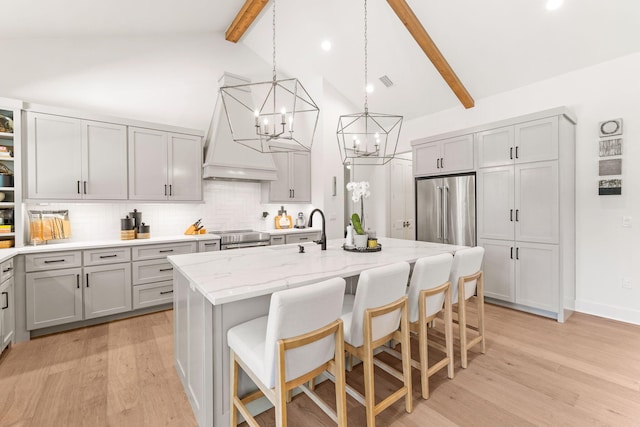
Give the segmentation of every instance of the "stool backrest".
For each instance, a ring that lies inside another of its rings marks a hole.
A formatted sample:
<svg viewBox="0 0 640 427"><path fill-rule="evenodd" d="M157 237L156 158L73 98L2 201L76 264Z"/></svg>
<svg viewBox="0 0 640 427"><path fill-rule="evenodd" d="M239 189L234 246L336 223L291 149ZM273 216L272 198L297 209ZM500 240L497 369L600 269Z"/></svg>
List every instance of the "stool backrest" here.
<svg viewBox="0 0 640 427"><path fill-rule="evenodd" d="M474 247L456 251L454 258L450 276L450 278L452 289L452 303L455 304L458 300L458 281L460 277L468 276L481 271L484 253L484 248L480 247ZM474 280L469 282L465 283L465 292L464 299L468 299L475 294L477 281Z"/></svg>
<svg viewBox="0 0 640 427"><path fill-rule="evenodd" d="M364 314L366 309L384 306L393 302L406 295L406 289L410 267L405 261L393 264L366 270L360 274L354 300L350 333L351 344L357 347L363 345ZM372 339L375 340L394 331L399 328L401 312L399 310L374 318L372 324Z"/></svg>
<svg viewBox="0 0 640 427"><path fill-rule="evenodd" d="M273 293L270 302L265 343L265 369L270 370L267 386L274 387L275 381L275 364L278 340L295 337L313 331L329 324L340 318L345 290L345 280L341 278L335 278L329 280L310 285ZM320 340L286 352L285 357L285 377L287 381L300 376L316 368L334 357L335 343L334 336L329 336Z"/></svg>
<svg viewBox="0 0 640 427"><path fill-rule="evenodd" d="M409 308L409 322L417 322L419 315L419 298L421 290L426 290L434 288L443 284L449 280L453 260L453 256L449 253L446 253L435 256L420 258L415 263L408 292ZM443 308L445 296L444 292L427 298L426 313L427 317L439 312Z"/></svg>

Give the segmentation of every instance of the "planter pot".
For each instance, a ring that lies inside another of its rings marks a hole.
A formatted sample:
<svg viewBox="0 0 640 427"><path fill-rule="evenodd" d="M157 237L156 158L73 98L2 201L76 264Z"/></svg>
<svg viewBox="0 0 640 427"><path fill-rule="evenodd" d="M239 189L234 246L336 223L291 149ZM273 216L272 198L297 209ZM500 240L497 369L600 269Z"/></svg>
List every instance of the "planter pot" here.
<svg viewBox="0 0 640 427"><path fill-rule="evenodd" d="M358 235L360 234L354 234L354 244L356 248L360 249L365 248L367 247L368 235L366 234Z"/></svg>

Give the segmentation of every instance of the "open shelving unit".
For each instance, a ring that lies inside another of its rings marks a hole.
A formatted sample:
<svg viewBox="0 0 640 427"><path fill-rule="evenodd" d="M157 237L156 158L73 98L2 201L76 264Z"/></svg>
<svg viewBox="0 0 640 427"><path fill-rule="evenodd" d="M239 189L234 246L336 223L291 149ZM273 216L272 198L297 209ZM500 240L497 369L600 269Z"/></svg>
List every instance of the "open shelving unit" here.
<svg viewBox="0 0 640 427"><path fill-rule="evenodd" d="M9 157L3 151L0 156L0 225L11 225L11 232L0 232L0 244L7 241L12 241L11 246L22 246L22 237L23 233L22 220L21 164L19 155L21 151L21 120L22 102L10 99L0 98L0 116L11 119L13 123L13 131L0 130L0 146L6 147L6 153L10 152L13 157ZM6 175L8 170L11 178Z"/></svg>

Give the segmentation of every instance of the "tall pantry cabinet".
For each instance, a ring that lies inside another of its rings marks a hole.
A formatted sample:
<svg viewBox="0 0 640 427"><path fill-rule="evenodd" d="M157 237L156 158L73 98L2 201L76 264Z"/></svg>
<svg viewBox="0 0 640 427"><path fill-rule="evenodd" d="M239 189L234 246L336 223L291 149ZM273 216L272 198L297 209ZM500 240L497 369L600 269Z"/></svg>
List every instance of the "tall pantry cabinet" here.
<svg viewBox="0 0 640 427"><path fill-rule="evenodd" d="M575 121L567 112L552 110L498 126L476 133L477 183L477 223L478 245L485 248L484 270L485 280L485 296L522 309L555 318L562 323L567 315L564 310L573 310L575 297Z"/></svg>

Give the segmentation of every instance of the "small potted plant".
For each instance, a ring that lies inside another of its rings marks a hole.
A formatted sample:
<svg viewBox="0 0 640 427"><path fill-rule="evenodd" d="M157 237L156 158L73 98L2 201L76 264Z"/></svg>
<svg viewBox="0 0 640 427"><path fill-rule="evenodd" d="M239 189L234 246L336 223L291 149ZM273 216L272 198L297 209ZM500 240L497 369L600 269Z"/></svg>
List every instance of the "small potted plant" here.
<svg viewBox="0 0 640 427"><path fill-rule="evenodd" d="M367 243L368 237L364 229L364 198L370 197L369 183L365 181L360 182L349 182L346 187L348 191L352 191L352 200L356 202L360 201L360 215L357 213L352 214L351 221L355 232L354 239L354 245L359 249L367 247Z"/></svg>

